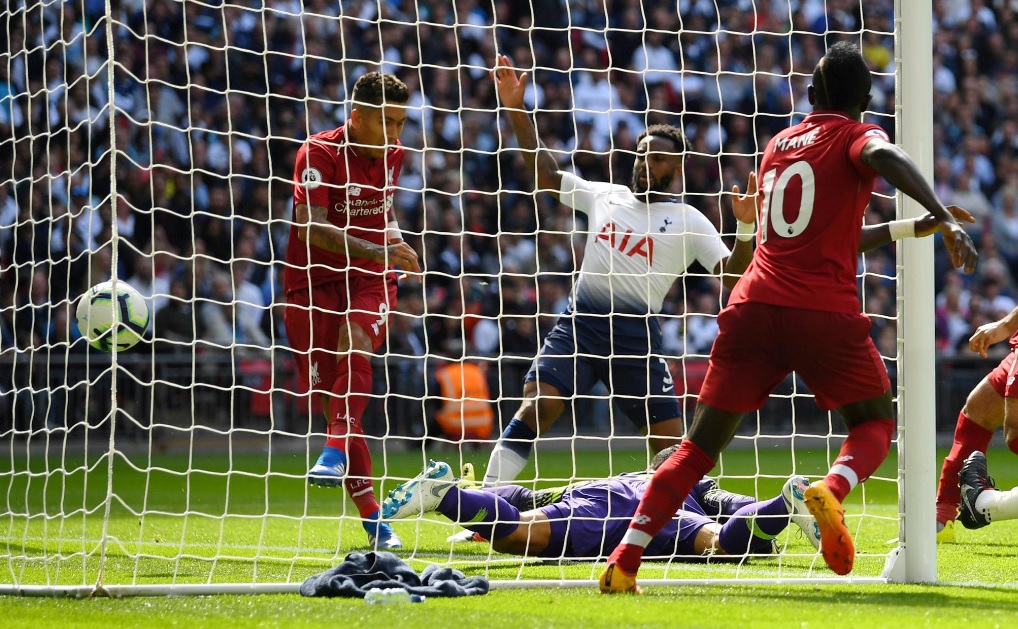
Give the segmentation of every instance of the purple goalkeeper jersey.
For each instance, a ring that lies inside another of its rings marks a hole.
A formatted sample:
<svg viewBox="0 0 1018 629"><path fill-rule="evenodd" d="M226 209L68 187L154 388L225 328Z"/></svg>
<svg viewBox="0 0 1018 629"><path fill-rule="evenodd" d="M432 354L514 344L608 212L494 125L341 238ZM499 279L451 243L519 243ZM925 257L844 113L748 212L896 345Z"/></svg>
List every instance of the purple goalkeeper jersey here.
<svg viewBox="0 0 1018 629"><path fill-rule="evenodd" d="M540 509L551 521L551 538L547 548L540 555L544 557L590 558L608 556L621 541L650 481L650 473L629 473L606 479L579 483L566 489L561 500ZM682 508L652 540L644 553L645 557L670 557L678 555L695 555L694 544L696 532L713 521L694 500L687 498Z"/></svg>

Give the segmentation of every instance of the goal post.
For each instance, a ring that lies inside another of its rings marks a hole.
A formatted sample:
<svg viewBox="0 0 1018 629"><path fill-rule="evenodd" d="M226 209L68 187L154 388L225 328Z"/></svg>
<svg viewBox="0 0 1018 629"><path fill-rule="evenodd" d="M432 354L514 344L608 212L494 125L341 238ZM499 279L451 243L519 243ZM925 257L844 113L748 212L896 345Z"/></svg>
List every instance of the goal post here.
<svg viewBox="0 0 1018 629"><path fill-rule="evenodd" d="M898 383L900 520L901 553L891 558L886 572L889 580L904 582L935 582L937 577L936 524L934 513L935 484L939 469L936 453L934 302L933 239L910 239L899 247L897 256L900 287L897 298L901 324L899 328L899 362L902 374ZM928 4L897 0L895 25L897 80L895 115L899 132L898 142L913 157L925 177L932 181L933 164L932 79L932 7ZM915 201L899 192L898 201L901 217L921 216L925 210Z"/></svg>
<svg viewBox="0 0 1018 629"><path fill-rule="evenodd" d="M638 131L658 121L680 125L690 139L684 200L715 222L730 247L736 234L729 201L732 183L742 188L768 137L802 115L814 57L830 39L893 41L894 68L878 71L884 89L894 82L894 109L870 112L930 173L932 11L916 1L875 2L859 1L855 11L825 17L826 3L752 3L752 18L734 2L648 3L563 2L560 14L494 0L400 3L138 1L101 3L10 2L0 13L10 36L0 63L9 92L0 96L0 297L0 594L77 597L296 592L303 580L368 547L358 510L343 488L310 488L306 478L327 437L321 402L300 389L283 323L282 279L292 215L294 157L306 136L344 124L353 81L367 70L394 72L410 86L404 162L394 201L403 234L422 256L424 280L404 282L389 318L385 350L372 359L374 389L363 420L378 498L434 459L473 464L480 480L489 451L522 402L524 374L574 284L588 224L533 186L487 75L499 51L530 72L527 101L540 136L567 168L589 179L629 185ZM897 373L897 466L853 493L849 524L864 549L852 575L836 578L793 525L775 540L776 554L742 563L687 556L649 563L641 576L649 585L935 582L934 467L932 239L908 240L864 258L859 282L882 310L868 313L898 341L879 349ZM790 377L756 415L749 415L715 470L721 487L769 499L793 473L821 478L846 435L838 417L819 411L800 381ZM646 439L603 387L572 400L553 431L537 442L520 484L542 489L646 468ZM593 587L604 557L523 559L445 540L459 529L434 514L393 524L405 547L397 552L416 568L436 561L491 580L493 588ZM695 266L665 301L665 360L689 425L724 293L706 271ZM83 290L113 276L141 291L154 315L145 341L130 350L105 353L85 347L72 313ZM434 416L489 401L496 420L490 437L461 439L440 429ZM478 366L488 391L450 394L435 372L461 356ZM914 203L877 194L874 211L883 218L919 215Z"/></svg>

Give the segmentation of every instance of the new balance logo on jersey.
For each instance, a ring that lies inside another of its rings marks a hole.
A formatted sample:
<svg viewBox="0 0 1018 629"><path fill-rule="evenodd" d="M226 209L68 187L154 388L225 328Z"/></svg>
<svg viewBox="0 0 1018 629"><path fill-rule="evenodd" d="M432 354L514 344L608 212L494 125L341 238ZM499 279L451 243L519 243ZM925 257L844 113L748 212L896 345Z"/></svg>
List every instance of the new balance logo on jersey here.
<svg viewBox="0 0 1018 629"><path fill-rule="evenodd" d="M637 513L633 518L633 523L640 525L645 525L651 522L651 517L646 515Z"/></svg>
<svg viewBox="0 0 1018 629"><path fill-rule="evenodd" d="M654 240L646 235L635 235L632 229L623 230L610 221L601 230L597 236L597 241L603 241L613 248L630 257L639 256L646 258L649 266L653 265Z"/></svg>
<svg viewBox="0 0 1018 629"><path fill-rule="evenodd" d="M349 186L347 190L348 196L353 197L359 197L362 192L361 186Z"/></svg>

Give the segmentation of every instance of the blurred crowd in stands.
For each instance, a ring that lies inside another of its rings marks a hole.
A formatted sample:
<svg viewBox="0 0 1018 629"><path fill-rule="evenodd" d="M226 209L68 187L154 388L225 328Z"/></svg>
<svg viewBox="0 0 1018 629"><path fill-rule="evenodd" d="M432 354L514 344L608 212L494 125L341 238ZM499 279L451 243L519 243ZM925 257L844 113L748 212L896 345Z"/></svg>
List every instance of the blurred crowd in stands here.
<svg viewBox="0 0 1018 629"><path fill-rule="evenodd" d="M293 157L307 135L344 124L348 91L359 74L378 69L401 76L413 93L403 143L408 149L396 205L403 233L421 254L426 275L403 282L388 344L392 354L489 357L510 354L530 356L565 305L582 253L585 223L547 194L530 195L533 184L497 106L488 68L499 51L530 72L529 106L536 109L541 140L559 153L562 165L588 179L629 183L636 137L647 124L680 124L694 146L685 166L685 198L732 235L727 191L744 181L769 137L810 110L805 95L813 67L832 37L860 42L876 76L869 120L894 133L893 0L698 0L680 3L648 0L567 0L561 10L532 11L529 1L435 0L264 0L260 2L113 0L112 51L108 49L104 1L38 2L22 0L3 12L9 49L0 57L0 348L38 348L74 338L73 303L88 286L111 277L112 269L151 299L153 344L168 351L214 350L239 344L241 354L287 345L279 313L281 268L291 220ZM1014 308L1018 288L1018 2L1011 0L935 0L933 103L936 189L944 201L965 207L979 220L971 227L982 257L975 275L955 273L937 244L937 349L946 356L962 352L973 328ZM719 284L701 269L676 285L666 304L666 347L671 355L706 355L717 331L714 317L725 300ZM893 247L860 258L862 297L883 355L895 356ZM894 217L894 199L885 184L866 219L877 223ZM114 259L111 238L114 226L121 239Z"/></svg>

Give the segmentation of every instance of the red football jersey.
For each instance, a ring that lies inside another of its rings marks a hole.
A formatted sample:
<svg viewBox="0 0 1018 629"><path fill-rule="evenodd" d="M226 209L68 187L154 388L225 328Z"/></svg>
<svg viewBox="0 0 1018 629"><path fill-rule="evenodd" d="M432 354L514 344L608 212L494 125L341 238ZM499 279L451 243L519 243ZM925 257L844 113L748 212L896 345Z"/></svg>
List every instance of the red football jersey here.
<svg viewBox="0 0 1018 629"><path fill-rule="evenodd" d="M294 170L294 205L304 203L328 208L328 220L351 236L379 244L384 244L386 228L392 208L395 190L404 157L404 149L399 145L389 148L382 159L370 159L346 141L345 126L315 134L298 150ZM295 224L290 232L284 281L285 291L296 290L329 281L334 281L343 273L379 276L385 271L381 263L335 253L311 245L298 239Z"/></svg>
<svg viewBox="0 0 1018 629"><path fill-rule="evenodd" d="M863 214L872 193L876 172L861 161L861 150L873 138L890 139L879 126L857 122L839 112L817 110L799 124L782 131L771 140L763 154L758 179L763 198L757 248L752 262L734 289L729 304L752 301L792 307L839 312L859 312L856 273Z"/></svg>

